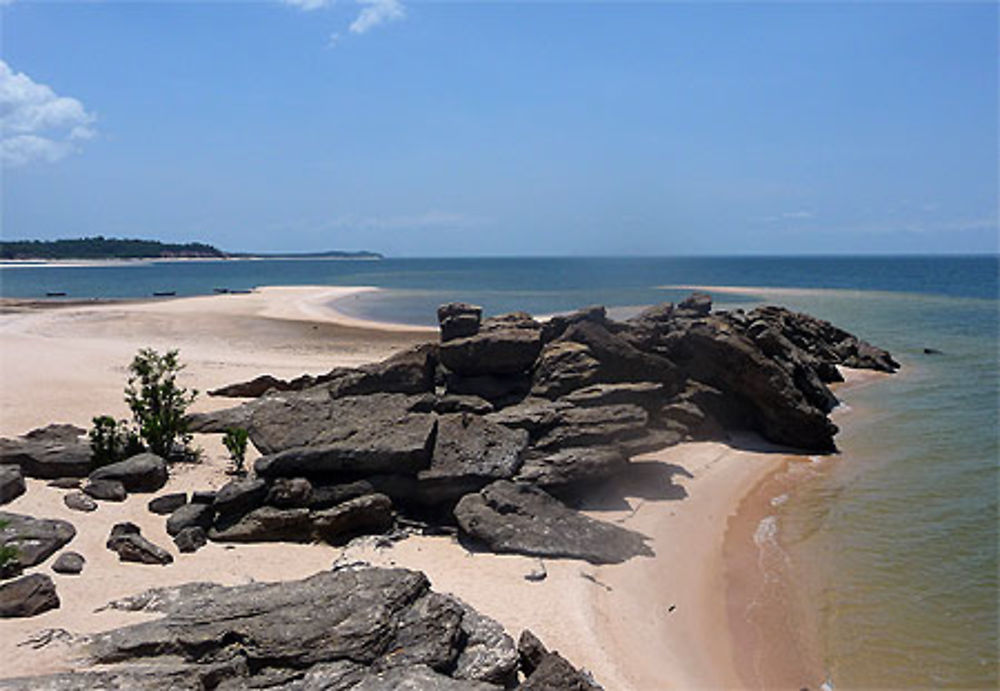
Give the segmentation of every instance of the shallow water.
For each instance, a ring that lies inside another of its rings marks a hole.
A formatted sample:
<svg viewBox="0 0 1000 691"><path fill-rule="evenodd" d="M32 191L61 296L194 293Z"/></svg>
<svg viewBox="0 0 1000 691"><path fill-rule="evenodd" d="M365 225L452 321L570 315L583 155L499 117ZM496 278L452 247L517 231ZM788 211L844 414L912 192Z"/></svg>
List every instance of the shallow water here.
<svg viewBox="0 0 1000 691"><path fill-rule="evenodd" d="M690 291L664 285L768 286L776 290L716 294L717 307L747 307L764 300L813 313L890 350L904 364L901 374L847 392L850 410L838 410L834 418L845 428L836 439L842 453L809 466L785 497L775 496L771 506L774 519L761 527L758 537L769 548L778 543L802 591L793 599L810 603L826 672L836 688L907 687L997 687L998 605L998 341L997 258L908 258L518 259L159 263L122 267L0 269L0 294L6 297L39 297L50 291L68 292L69 297L136 297L171 289L179 295L206 294L218 287L237 289L281 284L374 285L385 289L338 302L337 307L356 316L433 325L436 305L453 299L481 303L488 315L520 308L542 315L599 302L619 309L677 299Z"/></svg>

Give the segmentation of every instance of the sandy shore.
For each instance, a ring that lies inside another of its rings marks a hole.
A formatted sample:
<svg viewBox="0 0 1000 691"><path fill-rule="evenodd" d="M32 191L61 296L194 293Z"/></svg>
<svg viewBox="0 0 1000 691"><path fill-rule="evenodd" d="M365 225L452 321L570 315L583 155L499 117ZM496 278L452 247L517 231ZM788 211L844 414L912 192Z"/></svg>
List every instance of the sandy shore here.
<svg viewBox="0 0 1000 691"><path fill-rule="evenodd" d="M138 621L142 615L93 611L109 601L151 587L200 580L230 583L298 578L328 567L338 557L426 570L436 589L453 593L504 624L514 636L527 627L576 664L588 668L607 689L728 688L755 685L740 653L746 640L733 624L731 569L726 560L740 531L739 508L756 486L797 459L748 439L738 439L735 446L705 442L686 444L636 459L631 472L586 501L584 508L593 515L647 534L656 556L601 568L570 560L544 560L547 579L531 583L522 577L538 566L538 559L468 552L449 538L412 538L384 550L363 542L343 550L324 545L267 544L228 546L212 544L192 555L179 555L164 531L164 519L145 510L149 495L134 495L121 505L104 503L92 514L73 513L62 504L63 491L30 480L28 492L3 509L72 521L79 533L67 548L84 554L88 562L81 576L54 575L50 560L38 570L54 576L63 607L31 619L0 621L0 677L72 668L59 643L38 650L19 644L40 630L58 628L81 634ZM426 329L377 325L343 317L326 308L329 302L365 288L266 288L252 294L22 310L0 314L0 435L14 435L54 421L88 426L93 414L127 415L122 396L127 364L138 347L179 348L185 364L184 385L204 390L267 373L285 378L378 359L401 347L435 337ZM167 567L121 564L103 545L113 522L135 521L149 538L173 552L176 561ZM225 455L217 438L199 435L196 440L206 451L204 464L177 468L164 492L219 487L227 481ZM233 401L199 398L196 410L230 406ZM797 686L816 685L819 679L795 677ZM738 539L743 548L756 549L744 536Z"/></svg>

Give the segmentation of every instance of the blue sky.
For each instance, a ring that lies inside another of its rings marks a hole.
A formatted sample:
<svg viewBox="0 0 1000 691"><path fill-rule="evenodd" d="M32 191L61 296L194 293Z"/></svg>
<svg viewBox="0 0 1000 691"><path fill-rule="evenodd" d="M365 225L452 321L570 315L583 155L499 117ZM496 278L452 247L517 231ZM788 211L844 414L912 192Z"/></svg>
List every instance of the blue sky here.
<svg viewBox="0 0 1000 691"><path fill-rule="evenodd" d="M398 256L503 255L629 255L997 252L998 237L998 16L994 4L764 4L416 2L389 0L80 3L1 0L0 123L3 137L2 236L9 239L102 235L208 241L231 251L370 249Z"/></svg>

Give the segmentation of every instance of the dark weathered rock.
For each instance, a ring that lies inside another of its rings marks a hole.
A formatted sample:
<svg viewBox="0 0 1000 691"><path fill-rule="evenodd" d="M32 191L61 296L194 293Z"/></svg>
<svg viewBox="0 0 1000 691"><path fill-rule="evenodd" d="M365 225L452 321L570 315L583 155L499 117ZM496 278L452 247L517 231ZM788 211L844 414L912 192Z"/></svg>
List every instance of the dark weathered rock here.
<svg viewBox="0 0 1000 691"><path fill-rule="evenodd" d="M89 476L92 481L101 480L116 480L122 483L127 492L155 492L166 484L168 477L167 463L163 458L151 453L142 453L119 462L110 464L94 470Z"/></svg>
<svg viewBox="0 0 1000 691"><path fill-rule="evenodd" d="M249 404L235 407L206 412L190 414L184 419L189 432L200 433L218 433L223 434L232 429L241 428L247 428L250 424L253 409Z"/></svg>
<svg viewBox="0 0 1000 691"><path fill-rule="evenodd" d="M187 503L187 494L183 492L171 493L156 497L148 502L147 507L150 512L159 515L166 515L170 514L177 509Z"/></svg>
<svg viewBox="0 0 1000 691"><path fill-rule="evenodd" d="M8 503L26 491L26 487L23 475L19 466L9 465L0 465L0 505Z"/></svg>
<svg viewBox="0 0 1000 691"><path fill-rule="evenodd" d="M0 617L6 618L30 617L61 606L53 581L48 575L36 573L24 576L12 581L0 584Z"/></svg>
<svg viewBox="0 0 1000 691"><path fill-rule="evenodd" d="M192 492L191 501L192 504L214 504L218 492L211 490L200 490Z"/></svg>
<svg viewBox="0 0 1000 691"><path fill-rule="evenodd" d="M530 676L549 652L542 642L537 637L534 633L526 629L520 634L517 644L517 649L522 670L526 676Z"/></svg>
<svg viewBox="0 0 1000 691"><path fill-rule="evenodd" d="M442 415L438 421L437 434L430 467L417 475L425 493L438 495L432 503L454 500L471 491L475 491L496 479L513 477L521 464L521 457L528 444L528 433L523 430L509 428L469 413Z"/></svg>
<svg viewBox="0 0 1000 691"><path fill-rule="evenodd" d="M63 499L65 505L72 510L84 512L91 512L97 510L98 506L97 502L92 498L81 491L73 491L66 494Z"/></svg>
<svg viewBox="0 0 1000 691"><path fill-rule="evenodd" d="M702 292L696 292L677 304L674 312L677 316L686 317L703 317L710 314L712 305L712 300L710 295Z"/></svg>
<svg viewBox="0 0 1000 691"><path fill-rule="evenodd" d="M602 688L586 674L576 669L556 652L550 652L530 630L524 630L518 641L518 652L520 657L521 667L527 678L518 689L531 689L537 691L597 691Z"/></svg>
<svg viewBox="0 0 1000 691"><path fill-rule="evenodd" d="M494 413L488 414L485 419L508 427L527 430L531 438L536 439L544 433L560 423L560 414L572 407L569 403L562 401L550 401L544 398L536 397L529 397L524 399L518 404L506 407Z"/></svg>
<svg viewBox="0 0 1000 691"><path fill-rule="evenodd" d="M457 679L477 681L509 687L516 678L518 663L518 653L513 640L498 622L480 614L463 602L455 600L464 610L461 622L461 631L466 643L455 662L455 668L452 676Z"/></svg>
<svg viewBox="0 0 1000 691"><path fill-rule="evenodd" d="M85 437L86 431L73 425L55 424L28 432L22 437L0 439L0 463L19 466L23 474L28 477L47 479L86 476L92 468L92 454L89 443Z"/></svg>
<svg viewBox="0 0 1000 691"><path fill-rule="evenodd" d="M594 305L567 314L557 315L552 317L542 325L542 334L543 342L547 343L561 337L571 325L585 321L592 322L604 326L608 325L607 312L603 305Z"/></svg>
<svg viewBox="0 0 1000 691"><path fill-rule="evenodd" d="M684 376L672 361L659 355L641 351L620 335L613 333L603 326L593 322L584 321L573 325L563 334L562 340L578 343L587 346L589 354L598 361L599 365L591 383L655 382L662 384L666 395L671 395L679 391L683 384Z"/></svg>
<svg viewBox="0 0 1000 691"><path fill-rule="evenodd" d="M71 477L67 477L63 478L57 478L52 480L47 483L47 486L62 489L77 489L82 485L81 478Z"/></svg>
<svg viewBox="0 0 1000 691"><path fill-rule="evenodd" d="M207 530L213 523L216 513L213 505L201 504L183 504L173 511L167 519L166 524L166 532L171 536L175 536L185 529L192 527L200 527Z"/></svg>
<svg viewBox="0 0 1000 691"><path fill-rule="evenodd" d="M148 665L134 664L111 670L79 670L48 675L3 680L3 688L7 691L59 691L124 690L141 689L145 691L168 691L212 689L222 689L224 681L234 679L246 672L245 666L236 661L219 664L211 663L195 664L167 661Z"/></svg>
<svg viewBox="0 0 1000 691"><path fill-rule="evenodd" d="M531 380L526 374L506 375L498 375L488 374L473 376L464 376L449 372L446 378L446 389L449 395L478 397L488 401L493 406L503 406L514 400L522 398L528 393L531 385Z"/></svg>
<svg viewBox="0 0 1000 691"><path fill-rule="evenodd" d="M539 452L533 452L526 457L515 479L541 487L559 487L579 482L583 482L610 477L622 471L629 460L618 446L585 446L567 448L543 455Z"/></svg>
<svg viewBox="0 0 1000 691"><path fill-rule="evenodd" d="M267 483L260 479L244 478L232 480L217 491L212 506L217 513L229 515L245 513L262 505L268 493Z"/></svg>
<svg viewBox="0 0 1000 691"><path fill-rule="evenodd" d="M309 506L312 500L313 490L311 483L306 478L276 478L267 490L266 503L279 508L296 508Z"/></svg>
<svg viewBox="0 0 1000 691"><path fill-rule="evenodd" d="M575 558L597 563L617 563L639 555L651 556L652 552L646 544L644 536L618 526L594 520L570 509L543 491L529 485L500 480L484 488L481 492L464 496L455 507L454 514L463 532L487 545L493 551L518 553L538 556Z"/></svg>
<svg viewBox="0 0 1000 691"><path fill-rule="evenodd" d="M376 492L374 485L368 479L354 482L331 485L314 485L308 504L309 508L316 510L329 508L351 499Z"/></svg>
<svg viewBox="0 0 1000 691"><path fill-rule="evenodd" d="M443 342L474 335L478 332L481 322L482 308L468 303L450 303L438 307L437 314L441 335L441 341Z"/></svg>
<svg viewBox="0 0 1000 691"><path fill-rule="evenodd" d="M576 389L585 387L597 381L600 363L585 344L568 341L554 341L546 345L541 352L536 364L534 371L531 391L532 395L554 399L564 395Z"/></svg>
<svg viewBox="0 0 1000 691"><path fill-rule="evenodd" d="M16 547L18 560L22 567L30 567L41 563L73 539L77 533L73 525L63 520L47 519L40 519L21 514L0 512L0 523L6 524L0 532L0 545Z"/></svg>
<svg viewBox="0 0 1000 691"><path fill-rule="evenodd" d="M538 449L551 450L563 449L571 446L598 445L610 444L645 434L649 418L647 413L636 405L620 404L585 408L571 407L560 410L556 415L555 425L539 437L533 446Z"/></svg>
<svg viewBox="0 0 1000 691"><path fill-rule="evenodd" d="M81 573L86 561L84 557L77 552L67 551L59 555L53 564L52 568L54 572L64 574L75 575Z"/></svg>
<svg viewBox="0 0 1000 691"><path fill-rule="evenodd" d="M653 382L637 382L633 383L597 384L574 390L561 399L578 407L588 407L623 404L629 404L636 405L648 410L657 407L667 398L662 384Z"/></svg>
<svg viewBox="0 0 1000 691"><path fill-rule="evenodd" d="M181 553L192 553L204 546L207 542L207 534L204 528L196 525L187 527L179 531L173 538L175 544Z"/></svg>
<svg viewBox="0 0 1000 691"><path fill-rule="evenodd" d="M248 542L271 541L306 542L311 540L313 535L312 519L309 510L305 508L281 509L270 506L261 506L235 519L217 524L209 530L208 535L212 541L223 542Z"/></svg>
<svg viewBox="0 0 1000 691"><path fill-rule="evenodd" d="M434 411L441 414L454 413L472 413L480 415L484 415L494 411L494 405L487 400L476 395L471 395L449 394L437 398L434 405Z"/></svg>
<svg viewBox="0 0 1000 691"><path fill-rule="evenodd" d="M454 679L423 665L391 668L385 671L367 676L355 686L350 687L352 691L398 691L404 689L410 689L417 691L495 691L495 686L478 682Z"/></svg>
<svg viewBox="0 0 1000 691"><path fill-rule="evenodd" d="M106 501L121 502L127 498L127 493L122 482L117 480L103 479L91 479L83 487L83 493L95 499Z"/></svg>
<svg viewBox="0 0 1000 691"><path fill-rule="evenodd" d="M208 395L219 397L237 397L256 398L271 390L283 391L288 389L288 383L271 375L265 374L248 381L229 385L208 391Z"/></svg>
<svg viewBox="0 0 1000 691"><path fill-rule="evenodd" d="M330 508L314 512L310 517L312 525L312 533L316 538L335 544L341 543L358 534L373 533L380 533L389 529L393 523L393 511L391 499L383 494L369 494L349 500Z"/></svg>
<svg viewBox="0 0 1000 691"><path fill-rule="evenodd" d="M484 375L511 375L525 372L532 367L541 349L541 326L528 315L521 313L516 313L486 320L474 335L450 340L441 344L439 354L440 360L450 371L466 377Z"/></svg>
<svg viewBox="0 0 1000 691"><path fill-rule="evenodd" d="M126 522L115 524L112 528L109 538L106 544L107 548L119 554L119 560L139 563L165 565L172 563L173 559L172 555L164 549L152 543L142 536L139 527L134 524Z"/></svg>
<svg viewBox="0 0 1000 691"><path fill-rule="evenodd" d="M443 672L453 667L461 648L461 623L464 613L463 608L451 598L430 591L417 600L399 618L391 641L384 654L374 661L373 666L375 670L416 665L426 665L432 669Z"/></svg>

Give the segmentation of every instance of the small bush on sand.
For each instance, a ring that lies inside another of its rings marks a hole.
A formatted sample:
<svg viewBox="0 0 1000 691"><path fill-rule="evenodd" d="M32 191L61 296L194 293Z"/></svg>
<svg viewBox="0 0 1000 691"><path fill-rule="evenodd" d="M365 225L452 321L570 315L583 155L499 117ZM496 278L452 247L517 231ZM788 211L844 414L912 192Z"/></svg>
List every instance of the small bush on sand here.
<svg viewBox="0 0 1000 691"><path fill-rule="evenodd" d="M188 457L197 455L189 448L191 436L187 431L185 417L187 408L196 399L197 391L189 391L177 384L176 379L183 366L178 361L178 350L171 350L162 355L149 347L138 352L129 367L130 376L125 391L125 398L140 436L150 451L164 458ZM175 444L179 445L180 449L175 450Z"/></svg>
<svg viewBox="0 0 1000 691"><path fill-rule="evenodd" d="M96 466L102 466L114 463L142 452L144 448L142 441L132 426L125 420L116 420L109 415L93 417L93 426L89 433L90 444L93 456L93 461Z"/></svg>
<svg viewBox="0 0 1000 691"><path fill-rule="evenodd" d="M247 447L248 435L247 430L241 427L228 429L223 439L223 443L230 454L230 458L233 464L233 473L241 476L246 474L245 463L245 456Z"/></svg>

